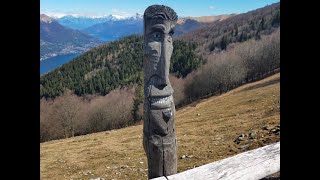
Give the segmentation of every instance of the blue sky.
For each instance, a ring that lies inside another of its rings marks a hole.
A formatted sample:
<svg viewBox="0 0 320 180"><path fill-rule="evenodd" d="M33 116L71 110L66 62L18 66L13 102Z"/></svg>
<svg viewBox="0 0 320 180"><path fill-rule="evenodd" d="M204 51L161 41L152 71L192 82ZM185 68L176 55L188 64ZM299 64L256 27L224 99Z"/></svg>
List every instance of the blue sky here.
<svg viewBox="0 0 320 180"><path fill-rule="evenodd" d="M169 6L175 10L180 17L191 16L197 17L198 16L205 16L226 14L237 13L237 14L242 13L272 4L272 3L279 2L279 0L40 0L40 12L48 15L60 17L64 15L100 16L107 15L111 14L125 16L131 16L137 13L143 14L144 10L149 6L155 4L161 4Z"/></svg>

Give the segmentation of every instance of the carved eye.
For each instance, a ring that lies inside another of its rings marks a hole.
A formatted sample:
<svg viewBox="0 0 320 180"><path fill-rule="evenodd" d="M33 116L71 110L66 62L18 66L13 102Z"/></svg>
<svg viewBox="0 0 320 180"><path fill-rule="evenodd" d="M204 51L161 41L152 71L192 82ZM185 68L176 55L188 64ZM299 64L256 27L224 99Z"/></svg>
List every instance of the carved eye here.
<svg viewBox="0 0 320 180"><path fill-rule="evenodd" d="M174 32L175 31L170 31L169 34L171 36L173 36Z"/></svg>
<svg viewBox="0 0 320 180"><path fill-rule="evenodd" d="M154 39L158 41L159 41L161 36L160 32L154 32L153 35Z"/></svg>
<svg viewBox="0 0 320 180"><path fill-rule="evenodd" d="M168 40L167 38L168 42L172 42L172 37L169 33Z"/></svg>

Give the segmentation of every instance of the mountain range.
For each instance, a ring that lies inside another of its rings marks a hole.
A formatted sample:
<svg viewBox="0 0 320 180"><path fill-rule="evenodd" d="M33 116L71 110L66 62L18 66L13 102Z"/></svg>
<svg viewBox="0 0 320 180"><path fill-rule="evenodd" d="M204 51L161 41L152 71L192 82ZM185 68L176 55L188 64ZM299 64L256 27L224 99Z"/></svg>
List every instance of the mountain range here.
<svg viewBox="0 0 320 180"><path fill-rule="evenodd" d="M122 37L134 34L143 34L143 15L137 13L133 16L129 17L125 17L117 15L110 15L102 17L86 17L64 16L56 20L61 24L72 29L78 29L86 33L103 41L113 41L118 39ZM229 15L210 16L196 17L185 17L179 18L177 23L175 36L178 36L184 33L194 30L202 25L217 21L223 20L234 15L235 14Z"/></svg>
<svg viewBox="0 0 320 180"><path fill-rule="evenodd" d="M135 34L143 34L143 15L136 13L134 16L126 17L118 15L111 15L100 17L89 17L68 15L60 18L54 17L50 17L44 14L40 14L40 60L43 60L61 55L80 54L90 49L99 45L103 42L115 41L123 37ZM179 36L185 33L193 30L203 25L216 21L220 21L228 18L234 15L222 15L218 16L188 17L183 17L178 19L175 34L174 36Z"/></svg>
<svg viewBox="0 0 320 180"><path fill-rule="evenodd" d="M123 18L119 19L109 18L106 22L102 23L99 23L84 29L81 31L85 32L90 35L104 41L113 41L118 39L122 37L134 34L142 34L143 32L143 16L137 13L136 15L128 18Z"/></svg>
<svg viewBox="0 0 320 180"><path fill-rule="evenodd" d="M104 23L108 21L116 21L125 19L127 18L122 16L116 15L111 15L99 17L95 17L77 16L67 15L56 19L61 25L74 29L80 30L85 29L89 27L100 23Z"/></svg>
<svg viewBox="0 0 320 180"><path fill-rule="evenodd" d="M110 91L118 87L136 83L140 81L140 73L142 70L143 49L142 45L143 39L143 35L132 35L97 47L77 57L72 61L63 65L47 74L41 76L40 80L42 85L40 97L55 97L61 95L65 88L72 90L78 95L100 93L104 95ZM170 71L179 77L184 77L189 73L196 69L206 59L212 58L212 54L227 50L236 44L251 40L259 40L261 35L268 35L280 29L280 4L278 3L266 7L245 13L230 17L220 21L216 20L207 24L200 24L206 22L199 22L193 19L187 19L182 23L178 24L180 26L185 26L187 32L174 39L174 49L171 61ZM193 28L197 28L191 31L189 30ZM191 26L188 30L187 26Z"/></svg>
<svg viewBox="0 0 320 180"><path fill-rule="evenodd" d="M52 57L60 55L72 54L76 54L81 53L93 48L102 43L102 41L78 30L74 30L67 27L63 26L58 22L54 19L46 15L42 14L40 16L40 61Z"/></svg>

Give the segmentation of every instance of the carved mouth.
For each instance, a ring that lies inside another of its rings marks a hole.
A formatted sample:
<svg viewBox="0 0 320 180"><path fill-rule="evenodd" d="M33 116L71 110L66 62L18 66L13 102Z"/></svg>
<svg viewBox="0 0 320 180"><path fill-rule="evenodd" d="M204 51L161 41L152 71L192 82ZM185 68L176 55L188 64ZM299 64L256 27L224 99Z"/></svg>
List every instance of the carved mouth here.
<svg viewBox="0 0 320 180"><path fill-rule="evenodd" d="M154 97L150 97L149 102L151 103L151 107L156 108L166 108L171 107L172 101L173 103L173 98L171 94L170 96Z"/></svg>
<svg viewBox="0 0 320 180"><path fill-rule="evenodd" d="M157 58L157 59L161 57L157 54L151 54L150 57L153 58Z"/></svg>

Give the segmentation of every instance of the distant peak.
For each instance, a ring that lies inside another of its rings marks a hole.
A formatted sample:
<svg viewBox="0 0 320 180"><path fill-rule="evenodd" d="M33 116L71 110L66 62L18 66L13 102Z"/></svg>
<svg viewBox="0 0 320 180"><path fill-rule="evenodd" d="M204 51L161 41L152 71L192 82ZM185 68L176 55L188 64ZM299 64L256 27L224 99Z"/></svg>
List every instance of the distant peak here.
<svg viewBox="0 0 320 180"><path fill-rule="evenodd" d="M54 21L54 19L44 14L40 14L40 21L48 23L50 23Z"/></svg>
<svg viewBox="0 0 320 180"><path fill-rule="evenodd" d="M139 18L143 18L143 15L139 13L136 13L135 17Z"/></svg>
<svg viewBox="0 0 320 180"><path fill-rule="evenodd" d="M112 15L108 16L118 20L122 19L126 19L125 18L124 16L111 14Z"/></svg>
<svg viewBox="0 0 320 180"><path fill-rule="evenodd" d="M128 17L125 19L132 20L139 20L143 19L143 15L138 13L135 14L135 15Z"/></svg>
<svg viewBox="0 0 320 180"><path fill-rule="evenodd" d="M126 15L111 14L105 15L88 16L88 15L70 14L61 15L57 16L53 15L48 15L50 16L44 15L47 17L53 19L51 20L58 19L67 19L80 18L95 19L99 19L101 18L110 20L114 21L121 20L138 20L143 19L143 15L139 13L135 13L135 14L130 16Z"/></svg>

